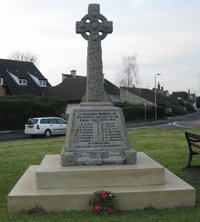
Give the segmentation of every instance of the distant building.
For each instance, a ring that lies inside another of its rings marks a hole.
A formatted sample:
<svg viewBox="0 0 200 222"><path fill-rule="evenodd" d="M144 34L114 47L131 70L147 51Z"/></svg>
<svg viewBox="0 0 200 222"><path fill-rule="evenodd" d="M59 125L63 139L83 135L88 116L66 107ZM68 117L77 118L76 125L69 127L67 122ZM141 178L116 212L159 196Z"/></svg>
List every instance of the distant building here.
<svg viewBox="0 0 200 222"><path fill-rule="evenodd" d="M70 74L62 74L62 82L59 84L53 87L48 87L48 95L57 97L63 99L68 104L67 107L67 113L70 113L72 108L78 106L81 102L85 102L86 86L87 79L85 76L81 76L77 75L75 70L72 70ZM106 101L119 102L120 98L120 92L118 88L115 85L108 81L108 80L104 79L104 101Z"/></svg>
<svg viewBox="0 0 200 222"><path fill-rule="evenodd" d="M45 93L46 87L50 86L49 82L47 80L32 62L28 62L12 60L4 59L0 59L0 96L15 95L28 95L41 96L45 96Z"/></svg>
<svg viewBox="0 0 200 222"><path fill-rule="evenodd" d="M158 81L158 84L156 90L157 93L163 96L169 97L170 95L168 90L164 90L164 87L161 87L160 83ZM155 89L156 88L151 89L154 91Z"/></svg>
<svg viewBox="0 0 200 222"><path fill-rule="evenodd" d="M122 102L126 102L137 105L145 105L143 104L154 105L155 103L155 92L152 90L144 88L128 87L130 88L125 87L121 87L120 90L121 100ZM178 105L182 102L177 99L173 97L165 96L162 95L156 91L156 102L157 104L163 106L161 105L174 104Z"/></svg>
<svg viewBox="0 0 200 222"><path fill-rule="evenodd" d="M62 74L62 82L54 87L51 86L48 81L37 68L32 62L28 62L4 59L0 59L0 96L15 95L22 95L45 96L51 96L59 98L65 101L67 105L67 113L70 113L73 108L77 106L82 102L85 102L86 88L87 81L87 77L77 75L76 70L72 70L70 74ZM117 102L127 102L131 104L143 105L146 104L150 105L154 105L155 96L154 89L152 90L143 88L129 87L131 88L123 87L119 88L106 79L104 79L104 101ZM157 101L157 105L162 105L171 104L180 105L183 101L170 96L168 91L163 89L158 82L158 88L156 89ZM191 102L194 100L194 95L189 93Z"/></svg>
<svg viewBox="0 0 200 222"><path fill-rule="evenodd" d="M196 102L196 95L195 94L190 92L190 89L188 89L188 102L192 102L190 103L192 104Z"/></svg>

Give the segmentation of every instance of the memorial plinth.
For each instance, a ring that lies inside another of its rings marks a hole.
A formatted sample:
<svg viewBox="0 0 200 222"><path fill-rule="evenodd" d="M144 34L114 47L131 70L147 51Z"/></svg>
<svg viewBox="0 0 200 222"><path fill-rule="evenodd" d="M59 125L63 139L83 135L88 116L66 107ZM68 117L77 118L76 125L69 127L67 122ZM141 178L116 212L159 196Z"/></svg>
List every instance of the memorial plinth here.
<svg viewBox="0 0 200 222"><path fill-rule="evenodd" d="M120 108L115 107L109 103L99 103L89 103L81 104L79 108L74 109L69 119L65 145L61 153L62 165L65 166L78 165L82 165L125 164L136 164L136 152L129 147L128 142L127 136L126 127L124 120L123 114Z"/></svg>
<svg viewBox="0 0 200 222"><path fill-rule="evenodd" d="M102 190L110 191L114 193L119 203L120 210L129 210L149 208L156 208L158 209L180 207L191 207L195 206L195 189L143 153L138 153L138 163L133 165L120 165L80 166L74 166L64 167L60 165L60 155L46 155L40 166L30 166L9 194L8 197L8 212L23 212L31 210L35 208L40 208L48 212L58 212L76 210L76 211L89 210L88 203L95 191Z"/></svg>

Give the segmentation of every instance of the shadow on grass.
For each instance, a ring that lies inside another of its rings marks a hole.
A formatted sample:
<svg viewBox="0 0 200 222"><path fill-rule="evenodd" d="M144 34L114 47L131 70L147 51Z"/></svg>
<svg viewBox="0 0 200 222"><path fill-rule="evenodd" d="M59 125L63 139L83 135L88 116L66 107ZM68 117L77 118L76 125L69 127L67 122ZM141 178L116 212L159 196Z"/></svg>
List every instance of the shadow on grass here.
<svg viewBox="0 0 200 222"><path fill-rule="evenodd" d="M188 168L184 168L183 170L183 173L184 175L198 183L200 183L200 165L195 165Z"/></svg>

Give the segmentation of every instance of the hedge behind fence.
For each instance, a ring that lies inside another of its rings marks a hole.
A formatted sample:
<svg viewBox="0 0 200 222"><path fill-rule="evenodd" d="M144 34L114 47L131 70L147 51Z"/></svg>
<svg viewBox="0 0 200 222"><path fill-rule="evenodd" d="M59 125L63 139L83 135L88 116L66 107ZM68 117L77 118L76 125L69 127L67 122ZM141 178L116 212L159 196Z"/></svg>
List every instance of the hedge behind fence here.
<svg viewBox="0 0 200 222"><path fill-rule="evenodd" d="M24 129L24 126L28 119L32 117L47 116L59 116L63 113L65 112L66 104L64 101L55 98L47 97L42 97L20 96L9 96L7 97L0 97L0 129L3 130L9 130Z"/></svg>
<svg viewBox="0 0 200 222"><path fill-rule="evenodd" d="M144 106L130 105L121 103L116 103L115 105L121 108L123 112L125 120L126 121L144 121L145 119L145 111ZM155 118L155 107L153 106L147 106L146 109L146 118L147 120L151 120ZM157 109L157 117L159 118L163 118L165 115L165 108L163 107L158 106Z"/></svg>

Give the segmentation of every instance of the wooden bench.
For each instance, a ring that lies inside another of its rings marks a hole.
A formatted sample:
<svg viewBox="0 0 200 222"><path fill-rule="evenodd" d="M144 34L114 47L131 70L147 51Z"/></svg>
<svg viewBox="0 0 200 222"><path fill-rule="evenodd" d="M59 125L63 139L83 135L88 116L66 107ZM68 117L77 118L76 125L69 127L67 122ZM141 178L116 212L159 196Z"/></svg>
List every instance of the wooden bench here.
<svg viewBox="0 0 200 222"><path fill-rule="evenodd" d="M185 135L187 140L189 151L189 159L185 167L183 168L187 168L191 167L191 163L192 161L193 155L200 155L200 134L189 132L185 132Z"/></svg>

